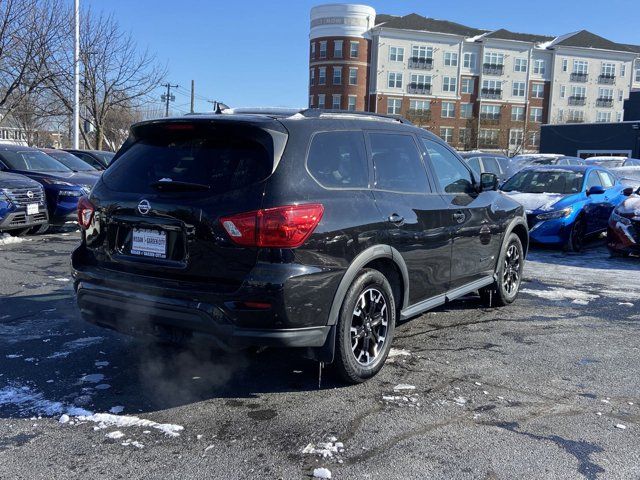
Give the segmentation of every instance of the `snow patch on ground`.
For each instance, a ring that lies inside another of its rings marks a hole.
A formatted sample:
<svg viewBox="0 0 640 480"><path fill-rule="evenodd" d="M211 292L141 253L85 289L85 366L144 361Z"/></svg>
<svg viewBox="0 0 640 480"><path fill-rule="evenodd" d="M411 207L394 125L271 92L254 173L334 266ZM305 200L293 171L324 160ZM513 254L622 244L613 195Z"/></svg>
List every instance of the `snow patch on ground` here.
<svg viewBox="0 0 640 480"><path fill-rule="evenodd" d="M322 467L320 468L315 468L313 472L313 476L314 478L327 479L331 479L332 477L331 471L326 468Z"/></svg>
<svg viewBox="0 0 640 480"><path fill-rule="evenodd" d="M521 292L539 297L547 300L558 301L569 300L576 304L586 305L590 302L600 297L598 295L587 293L579 290L562 288L560 287L551 287L550 289L544 290L522 289Z"/></svg>
<svg viewBox="0 0 640 480"><path fill-rule="evenodd" d="M4 245L8 245L21 243L25 241L31 241L22 237L16 237L11 235L7 233L3 233L1 234L0 235L0 246Z"/></svg>
<svg viewBox="0 0 640 480"><path fill-rule="evenodd" d="M303 454L319 455L325 458L330 458L339 453L344 453L344 446L342 442L338 442L335 437L331 437L328 442L322 442L315 445L313 443L309 443L302 451Z"/></svg>
<svg viewBox="0 0 640 480"><path fill-rule="evenodd" d="M90 374L88 375L84 375L80 380L81 382L94 383L98 383L102 381L105 377L103 374Z"/></svg>
<svg viewBox="0 0 640 480"><path fill-rule="evenodd" d="M88 415L82 415L78 417L78 421L86 421L93 422L98 424L98 429L113 427L139 427L152 428L160 431L168 436L175 437L179 436L184 427L176 424L163 424L134 416L118 415L107 413L96 413Z"/></svg>
<svg viewBox="0 0 640 480"><path fill-rule="evenodd" d="M117 430L104 435L107 438L116 440L124 437L125 435L121 431Z"/></svg>
<svg viewBox="0 0 640 480"><path fill-rule="evenodd" d="M405 349L401 349L391 348L388 354L388 358L391 358L401 356L410 356L411 352Z"/></svg>
<svg viewBox="0 0 640 480"><path fill-rule="evenodd" d="M94 345L100 343L104 340L104 337L98 337L84 337L73 340L65 343L63 346L66 349L73 350L77 350L85 348L89 346Z"/></svg>

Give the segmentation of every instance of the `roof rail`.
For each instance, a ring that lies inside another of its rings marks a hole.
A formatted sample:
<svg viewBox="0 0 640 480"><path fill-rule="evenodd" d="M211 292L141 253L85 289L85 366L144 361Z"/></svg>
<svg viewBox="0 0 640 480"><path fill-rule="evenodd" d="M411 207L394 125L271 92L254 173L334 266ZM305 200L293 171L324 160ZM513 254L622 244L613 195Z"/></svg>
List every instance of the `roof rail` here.
<svg viewBox="0 0 640 480"><path fill-rule="evenodd" d="M244 115L261 115L277 117L288 117L296 114L300 112L301 108L268 107L240 107L238 108L224 108L218 113L225 115L235 114Z"/></svg>
<svg viewBox="0 0 640 480"><path fill-rule="evenodd" d="M412 125L410 121L399 115L390 115L371 112L329 109L307 108L296 113L308 118L315 118L339 116L344 117L359 117L365 119L367 118L376 120L397 122L405 124Z"/></svg>

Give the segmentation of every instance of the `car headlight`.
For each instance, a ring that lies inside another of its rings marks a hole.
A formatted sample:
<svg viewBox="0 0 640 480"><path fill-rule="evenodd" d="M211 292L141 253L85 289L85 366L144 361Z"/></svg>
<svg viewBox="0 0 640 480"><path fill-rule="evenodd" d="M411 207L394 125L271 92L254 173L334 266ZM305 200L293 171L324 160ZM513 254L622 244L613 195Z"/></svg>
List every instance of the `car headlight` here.
<svg viewBox="0 0 640 480"><path fill-rule="evenodd" d="M560 210L553 211L546 213L539 214L535 217L539 220L546 220L564 218L568 216L572 213L573 209L572 207L567 207L567 208Z"/></svg>
<svg viewBox="0 0 640 480"><path fill-rule="evenodd" d="M625 217L620 215L614 210L611 216L611 220L615 222L618 222L624 225L631 225L631 219Z"/></svg>
<svg viewBox="0 0 640 480"><path fill-rule="evenodd" d="M49 178L42 178L42 182L43 181L48 184L52 185L65 186L74 186L74 184L60 180Z"/></svg>

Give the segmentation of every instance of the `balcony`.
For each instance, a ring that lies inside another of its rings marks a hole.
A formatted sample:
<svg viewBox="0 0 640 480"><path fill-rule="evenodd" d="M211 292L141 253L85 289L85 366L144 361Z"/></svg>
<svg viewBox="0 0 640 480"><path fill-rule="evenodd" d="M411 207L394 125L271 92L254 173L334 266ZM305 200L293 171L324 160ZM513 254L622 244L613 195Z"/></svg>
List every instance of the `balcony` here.
<svg viewBox="0 0 640 480"><path fill-rule="evenodd" d="M598 78L598 83L601 84L611 85L615 84L616 79L616 75L606 74L600 74Z"/></svg>
<svg viewBox="0 0 640 480"><path fill-rule="evenodd" d="M408 66L413 69L432 70L433 66L433 58L411 57L410 56Z"/></svg>
<svg viewBox="0 0 640 480"><path fill-rule="evenodd" d="M503 75L504 73L504 65L502 64L494 64L484 63L483 66L483 74L492 75Z"/></svg>
<svg viewBox="0 0 640 480"><path fill-rule="evenodd" d="M611 98L598 98L596 101L596 107L600 107L609 108L613 107L613 99Z"/></svg>
<svg viewBox="0 0 640 480"><path fill-rule="evenodd" d="M406 115L408 119L415 121L430 121L432 117L431 111L422 109L408 109Z"/></svg>
<svg viewBox="0 0 640 480"><path fill-rule="evenodd" d="M485 113L481 113L480 116L480 120L482 124L486 124L493 125L499 124L501 119L501 114Z"/></svg>
<svg viewBox="0 0 640 480"><path fill-rule="evenodd" d="M570 74L570 81L575 82L582 83L586 83L588 80L588 74L586 73L577 73L575 72Z"/></svg>
<svg viewBox="0 0 640 480"><path fill-rule="evenodd" d="M481 89L481 94L482 98L489 99L501 99L502 94L502 90L500 89L484 88Z"/></svg>
<svg viewBox="0 0 640 480"><path fill-rule="evenodd" d="M568 99L568 105L573 106L584 106L586 103L586 97L582 96L570 96Z"/></svg>
<svg viewBox="0 0 640 480"><path fill-rule="evenodd" d="M408 84L407 89L408 93L417 94L423 94L427 95L431 94L431 90L432 88L431 84L415 83L414 84L413 82Z"/></svg>

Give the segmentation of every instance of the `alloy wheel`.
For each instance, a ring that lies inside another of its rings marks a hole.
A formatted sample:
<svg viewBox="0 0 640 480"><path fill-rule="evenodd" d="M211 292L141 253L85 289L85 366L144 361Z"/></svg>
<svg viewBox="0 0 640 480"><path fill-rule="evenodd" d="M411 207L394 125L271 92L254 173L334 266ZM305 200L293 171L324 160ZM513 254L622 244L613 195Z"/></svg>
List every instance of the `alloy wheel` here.
<svg viewBox="0 0 640 480"><path fill-rule="evenodd" d="M389 311L387 301L383 293L375 288L371 287L363 291L358 298L352 315L350 331L352 353L359 364L365 366L370 366L377 360L381 353L385 344L389 325Z"/></svg>
<svg viewBox="0 0 640 480"><path fill-rule="evenodd" d="M505 291L509 296L513 295L517 292L520 282L521 258L519 250L515 244L510 244L508 248L505 256L503 272L503 286Z"/></svg>

